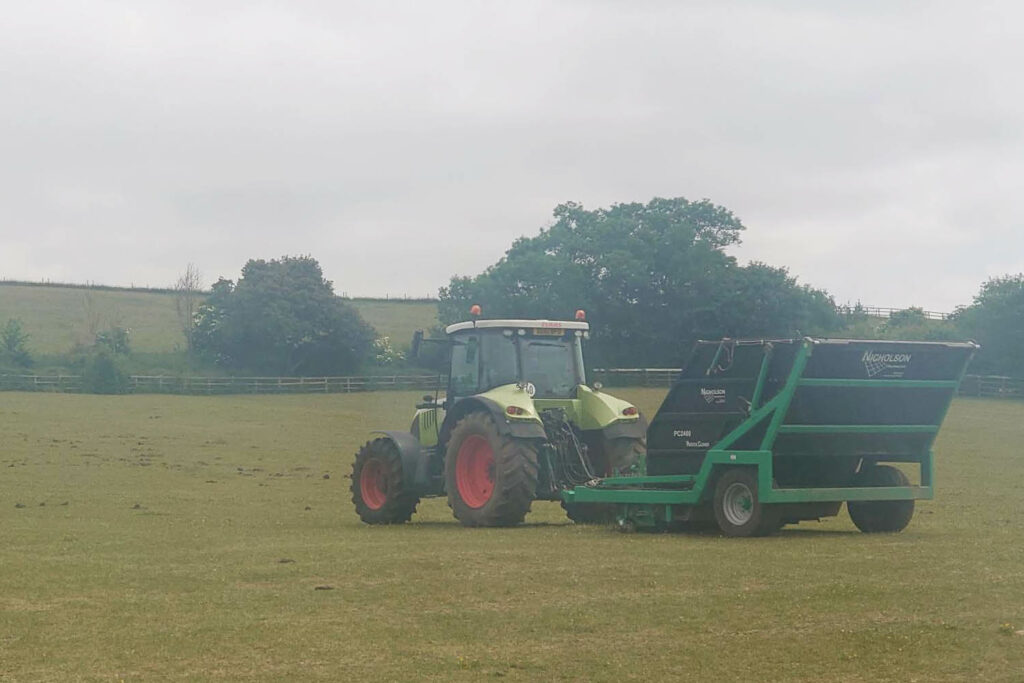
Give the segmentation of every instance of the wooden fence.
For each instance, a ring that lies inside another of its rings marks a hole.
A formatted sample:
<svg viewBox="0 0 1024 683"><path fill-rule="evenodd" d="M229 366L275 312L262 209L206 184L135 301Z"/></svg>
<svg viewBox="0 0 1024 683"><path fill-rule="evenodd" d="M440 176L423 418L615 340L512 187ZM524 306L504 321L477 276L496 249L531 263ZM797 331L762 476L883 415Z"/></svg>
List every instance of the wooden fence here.
<svg viewBox="0 0 1024 683"><path fill-rule="evenodd" d="M183 394L194 395L347 393L384 390L412 390L431 391L444 388L444 380L436 375L393 375L384 376L310 377L199 377L131 376L127 392L142 394ZM680 372L679 368L615 368L592 370L591 379L612 387L669 387ZM0 391L30 391L76 393L83 391L81 376L71 375L0 375ZM967 375L960 388L959 396L1024 399L1024 379L995 376Z"/></svg>
<svg viewBox="0 0 1024 683"><path fill-rule="evenodd" d="M439 384L438 375L349 376L339 377L184 377L135 375L129 378L127 393L211 395L226 394L284 394L339 393L396 389L434 391ZM45 391L74 393L83 391L81 377L70 375L43 376L39 375L0 375L0 391Z"/></svg>
<svg viewBox="0 0 1024 683"><path fill-rule="evenodd" d="M317 393L341 393L393 389L416 389L433 391L438 385L438 375L395 375L391 376L297 377L190 377L180 378L156 376L131 376L131 392L136 393L219 394L294 394Z"/></svg>
<svg viewBox="0 0 1024 683"><path fill-rule="evenodd" d="M1024 399L1024 379L999 376L985 376L969 375L964 378L959 389L959 395L989 398L1003 398Z"/></svg>
<svg viewBox="0 0 1024 683"><path fill-rule="evenodd" d="M590 380L599 381L608 386L669 387L681 371L681 368L620 368L602 369L590 370Z"/></svg>
<svg viewBox="0 0 1024 683"><path fill-rule="evenodd" d="M839 314L848 316L858 313L871 317L882 318L890 318L892 314L907 310L898 308L867 306L858 306L840 305L835 308ZM919 312L926 318L932 320L945 320L951 317L952 314L946 312L930 311L924 310Z"/></svg>

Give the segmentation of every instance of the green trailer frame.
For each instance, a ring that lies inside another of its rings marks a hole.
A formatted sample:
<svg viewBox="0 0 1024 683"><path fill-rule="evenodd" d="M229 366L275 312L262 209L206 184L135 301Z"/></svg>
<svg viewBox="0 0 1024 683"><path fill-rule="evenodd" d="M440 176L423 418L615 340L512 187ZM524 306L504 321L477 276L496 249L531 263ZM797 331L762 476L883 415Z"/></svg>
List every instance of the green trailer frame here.
<svg viewBox="0 0 1024 683"><path fill-rule="evenodd" d="M780 390L769 400L761 404L773 348L767 344L753 393L748 417L709 449L697 473L655 476L621 476L604 478L562 493L567 503L602 503L624 505L621 517L641 525L675 521L674 506L696 506L708 500L716 478L725 468L752 467L757 469L758 497L761 503L770 504L932 499L934 494L933 442L966 370L966 363L956 380L857 379L829 379L802 377L818 340L806 338L801 341L789 374ZM773 450L778 436L788 434L840 435L853 433L870 434L927 434L927 446L913 457L881 458L877 461L916 462L920 467L919 485L904 486L776 488L773 484ZM950 396L937 419L932 424L785 424L785 418L800 387L830 387L867 388L896 392L911 389L946 389ZM757 450L740 450L732 446L766 420L767 426Z"/></svg>

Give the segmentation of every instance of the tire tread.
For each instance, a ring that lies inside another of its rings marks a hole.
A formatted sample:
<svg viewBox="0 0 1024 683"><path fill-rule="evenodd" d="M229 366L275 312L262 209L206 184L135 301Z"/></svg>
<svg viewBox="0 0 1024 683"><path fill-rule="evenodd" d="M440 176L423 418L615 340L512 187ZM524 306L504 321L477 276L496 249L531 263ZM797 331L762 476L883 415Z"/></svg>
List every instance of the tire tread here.
<svg viewBox="0 0 1024 683"><path fill-rule="evenodd" d="M394 444L385 438L378 438L367 442L358 452L352 467L350 490L357 514L365 524L395 524L409 522L420 501L419 495L404 490L401 457ZM360 477L364 464L373 457L383 461L387 469L388 477L388 489L396 494L389 497L383 506L376 510L369 507L363 499L360 484Z"/></svg>
<svg viewBox="0 0 1024 683"><path fill-rule="evenodd" d="M500 434L491 416L483 412L474 412L460 419L452 431L445 457L445 467L448 504L456 518L465 526L511 526L521 523L529 511L536 492L538 473L538 465L536 453L531 445L524 440ZM481 508L470 508L460 499L455 481L455 460L460 446L465 437L474 434L484 436L491 443L495 465L495 488L490 500Z"/></svg>

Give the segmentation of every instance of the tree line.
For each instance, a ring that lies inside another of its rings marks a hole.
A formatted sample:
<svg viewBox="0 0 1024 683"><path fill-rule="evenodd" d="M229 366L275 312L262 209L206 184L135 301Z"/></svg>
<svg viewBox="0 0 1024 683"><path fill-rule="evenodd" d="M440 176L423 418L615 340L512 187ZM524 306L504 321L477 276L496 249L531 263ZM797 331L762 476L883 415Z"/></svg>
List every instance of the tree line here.
<svg viewBox="0 0 1024 683"><path fill-rule="evenodd" d="M641 367L678 366L695 340L728 337L782 338L811 335L920 340L977 340L984 346L971 371L1024 377L1024 274L999 277L983 283L973 302L944 321L928 320L923 311L911 308L879 321L856 306L841 315L830 293L801 283L784 268L758 262L742 265L725 250L739 242L746 227L731 211L708 200L690 201L682 197L623 204L591 210L572 202L555 207L553 223L534 236L516 239L501 259L475 276L453 276L438 296L441 325L466 319L471 304L481 304L487 318L566 318L579 308L585 309L594 333L587 354L592 365ZM340 375L358 372L369 366L411 364L391 340L380 338L351 305L337 295L313 256L286 256L279 259L247 261L237 281L221 278L206 292L199 271L190 264L173 288L187 353L230 372L269 375ZM24 333L16 320L0 329L0 367L31 365ZM129 352L127 332L114 327L98 332L93 364L116 373L116 355Z"/></svg>

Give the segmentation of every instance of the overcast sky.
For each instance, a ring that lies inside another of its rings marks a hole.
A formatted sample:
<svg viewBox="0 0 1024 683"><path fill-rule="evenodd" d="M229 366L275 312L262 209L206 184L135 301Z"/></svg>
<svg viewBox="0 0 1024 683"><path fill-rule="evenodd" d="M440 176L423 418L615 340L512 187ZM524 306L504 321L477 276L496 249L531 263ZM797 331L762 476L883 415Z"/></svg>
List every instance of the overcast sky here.
<svg viewBox="0 0 1024 683"><path fill-rule="evenodd" d="M748 227L736 257L788 267L801 281L829 290L839 302L946 310L968 302L987 277L1024 271L1024 6L1014 2L539 2L133 2L6 3L0 33L0 278L166 287L193 261L208 280L237 277L246 259L308 253L317 258L340 294L432 296L453 274L474 275L500 258L514 239L550 224L553 206L572 199L590 208L660 197L709 198L735 212Z"/></svg>

